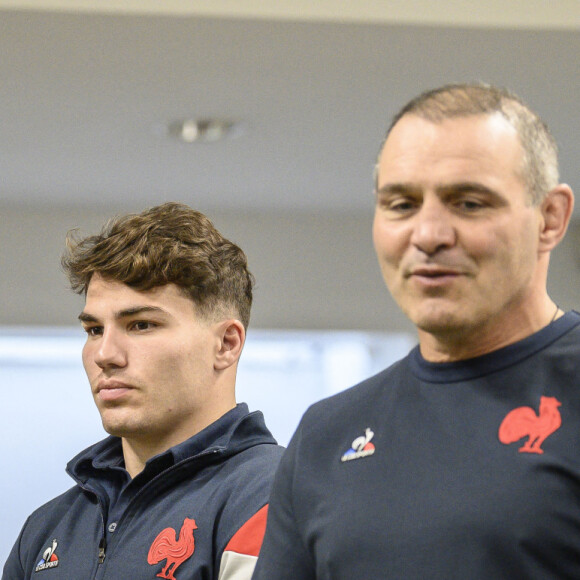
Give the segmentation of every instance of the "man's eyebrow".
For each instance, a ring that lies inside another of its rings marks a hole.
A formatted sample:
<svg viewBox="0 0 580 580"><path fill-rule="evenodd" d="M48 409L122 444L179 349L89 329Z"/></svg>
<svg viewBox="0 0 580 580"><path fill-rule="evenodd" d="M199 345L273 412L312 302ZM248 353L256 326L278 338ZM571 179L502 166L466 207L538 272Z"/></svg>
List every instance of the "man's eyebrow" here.
<svg viewBox="0 0 580 580"><path fill-rule="evenodd" d="M472 192L489 194L493 195L497 195L497 192L490 188L478 182L474 182L466 181L443 186L437 188L438 191L443 193L464 192Z"/></svg>
<svg viewBox="0 0 580 580"><path fill-rule="evenodd" d="M457 192L473 192L491 195L498 196L497 192L490 188L478 182L465 181L463 182L452 183L445 185L437 186L436 191L441 194L445 194ZM377 195L402 194L407 194L421 191L421 188L410 183L387 183L376 191Z"/></svg>
<svg viewBox="0 0 580 580"><path fill-rule="evenodd" d="M166 314L165 310L159 307L151 306L136 306L117 311L114 316L117 320L137 315L142 313L149 312L156 312ZM98 319L94 316L90 314L83 311L79 314L78 319L82 322L91 323L98 322Z"/></svg>
<svg viewBox="0 0 580 580"><path fill-rule="evenodd" d="M91 315L83 311L78 315L78 319L79 321L88 323L91 322L97 322L97 319Z"/></svg>
<svg viewBox="0 0 580 580"><path fill-rule="evenodd" d="M419 189L411 184L403 183L389 183L384 185L376 190L376 194L381 195L410 193Z"/></svg>

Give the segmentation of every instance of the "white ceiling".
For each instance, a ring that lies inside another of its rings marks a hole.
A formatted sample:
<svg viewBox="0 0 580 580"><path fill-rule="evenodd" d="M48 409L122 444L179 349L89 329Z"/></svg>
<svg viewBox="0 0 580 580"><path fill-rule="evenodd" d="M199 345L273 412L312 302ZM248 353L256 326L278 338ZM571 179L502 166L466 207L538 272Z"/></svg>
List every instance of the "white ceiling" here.
<svg viewBox="0 0 580 580"><path fill-rule="evenodd" d="M105 208L154 204L168 198L188 202L203 210L277 211L367 211L371 205L372 168L376 152L389 119L406 100L423 90L446 82L478 79L509 87L522 96L547 120L560 143L562 178L580 189L580 116L578 105L580 90L580 4L579 0L469 1L316 0L262 0L96 1L0 1L0 204L22 207L80 207ZM185 117L225 116L244 123L242 135L219 143L183 144L169 138L163 127Z"/></svg>

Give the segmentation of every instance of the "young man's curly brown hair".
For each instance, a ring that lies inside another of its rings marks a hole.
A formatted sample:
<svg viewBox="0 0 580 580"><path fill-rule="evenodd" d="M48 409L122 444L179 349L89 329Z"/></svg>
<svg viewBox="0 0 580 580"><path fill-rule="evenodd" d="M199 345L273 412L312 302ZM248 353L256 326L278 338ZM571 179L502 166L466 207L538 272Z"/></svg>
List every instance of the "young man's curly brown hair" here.
<svg viewBox="0 0 580 580"><path fill-rule="evenodd" d="M62 259L62 265L69 279L72 289L79 294L86 293L92 276L96 273L105 278L124 283L133 288L144 291L170 283L176 284L192 299L200 315L207 318L225 315L235 315L247 329L249 321L254 280L248 269L246 256L239 247L222 236L205 215L182 204L170 202L146 210L139 214L131 214L110 220L99 234L80 239L74 230L68 233L66 243L67 248Z"/></svg>

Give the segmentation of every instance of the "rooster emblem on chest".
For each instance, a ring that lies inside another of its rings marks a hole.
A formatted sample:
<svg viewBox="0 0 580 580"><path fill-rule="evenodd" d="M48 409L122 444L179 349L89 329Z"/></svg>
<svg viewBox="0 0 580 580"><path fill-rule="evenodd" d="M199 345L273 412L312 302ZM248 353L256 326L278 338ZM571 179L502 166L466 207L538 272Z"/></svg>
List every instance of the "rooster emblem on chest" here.
<svg viewBox="0 0 580 580"><path fill-rule="evenodd" d="M528 436L528 439L518 452L543 454L541 446L545 439L561 426L561 416L558 408L562 404L554 397L541 396L538 415L531 407L519 407L509 412L500 425L498 435L500 442L506 444L510 444Z"/></svg>
<svg viewBox="0 0 580 580"><path fill-rule="evenodd" d="M166 564L158 575L156 576L168 580L176 580L174 575L177 568L193 554L195 547L194 537L193 532L197 527L194 519L185 518L178 537L175 530L169 527L161 531L155 539L150 547L147 560L150 565L154 565L166 559Z"/></svg>

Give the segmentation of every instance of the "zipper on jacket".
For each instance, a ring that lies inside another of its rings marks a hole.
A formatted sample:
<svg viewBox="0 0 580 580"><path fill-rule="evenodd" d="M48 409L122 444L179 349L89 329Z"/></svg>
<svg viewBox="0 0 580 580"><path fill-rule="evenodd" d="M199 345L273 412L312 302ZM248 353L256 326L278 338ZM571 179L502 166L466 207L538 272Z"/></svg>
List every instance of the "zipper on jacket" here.
<svg viewBox="0 0 580 580"><path fill-rule="evenodd" d="M96 579L102 576L104 568L103 566L106 556L107 541L106 538L105 521L104 516L103 505L98 497L97 498L98 502L100 506L101 512L101 539L99 540L97 558L97 564L94 578Z"/></svg>
<svg viewBox="0 0 580 580"><path fill-rule="evenodd" d="M97 567L103 564L105 560L106 556L106 538L105 521L103 504L101 500L97 494L91 489L86 486L84 482L82 482L77 478L73 476L73 478L77 483L82 490L91 495L95 497L99 506L100 515L101 523L101 538L99 542L98 548Z"/></svg>
<svg viewBox="0 0 580 580"><path fill-rule="evenodd" d="M103 564L106 557L106 541L104 537L100 541L99 545L98 558L98 562L99 564Z"/></svg>

